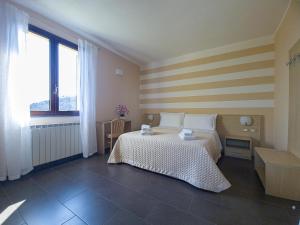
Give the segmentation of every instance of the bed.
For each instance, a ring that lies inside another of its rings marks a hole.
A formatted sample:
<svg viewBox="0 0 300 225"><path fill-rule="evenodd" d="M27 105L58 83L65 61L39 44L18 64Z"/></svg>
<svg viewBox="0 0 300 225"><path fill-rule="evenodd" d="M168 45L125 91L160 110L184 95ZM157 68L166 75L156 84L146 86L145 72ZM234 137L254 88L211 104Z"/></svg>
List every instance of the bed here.
<svg viewBox="0 0 300 225"><path fill-rule="evenodd" d="M230 187L230 183L224 176L216 164L221 155L221 145L219 137L216 131L206 130L194 130L195 140L182 140L178 135L180 129L176 128L167 128L155 127L153 130L153 135L141 135L139 131L122 134L117 140L108 160L108 163L126 163L137 167L169 176L185 181L196 187L214 192L220 192Z"/></svg>

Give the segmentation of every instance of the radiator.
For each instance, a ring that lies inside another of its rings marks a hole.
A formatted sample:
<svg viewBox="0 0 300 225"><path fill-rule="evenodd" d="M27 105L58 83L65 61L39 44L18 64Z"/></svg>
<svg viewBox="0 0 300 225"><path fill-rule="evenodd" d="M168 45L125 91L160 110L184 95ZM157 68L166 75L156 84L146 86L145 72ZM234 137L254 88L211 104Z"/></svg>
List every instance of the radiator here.
<svg viewBox="0 0 300 225"><path fill-rule="evenodd" d="M32 154L33 166L35 166L65 158L82 153L80 137L79 123L70 123L68 124L59 124L47 125L35 126L31 127L32 131Z"/></svg>

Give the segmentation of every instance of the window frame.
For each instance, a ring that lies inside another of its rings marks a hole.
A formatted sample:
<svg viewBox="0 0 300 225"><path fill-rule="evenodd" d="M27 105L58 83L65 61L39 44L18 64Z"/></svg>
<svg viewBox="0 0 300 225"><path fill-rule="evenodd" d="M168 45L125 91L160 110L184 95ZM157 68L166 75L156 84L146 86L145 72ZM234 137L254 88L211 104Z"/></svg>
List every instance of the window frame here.
<svg viewBox="0 0 300 225"><path fill-rule="evenodd" d="M49 76L50 80L49 85L50 93L50 100L49 98L50 104L49 103L50 108L49 111L30 111L31 117L44 116L79 116L79 111L59 111L59 55L58 48L59 44L60 44L78 51L78 45L71 42L54 34L42 29L31 24L28 25L28 31L48 39L49 41Z"/></svg>

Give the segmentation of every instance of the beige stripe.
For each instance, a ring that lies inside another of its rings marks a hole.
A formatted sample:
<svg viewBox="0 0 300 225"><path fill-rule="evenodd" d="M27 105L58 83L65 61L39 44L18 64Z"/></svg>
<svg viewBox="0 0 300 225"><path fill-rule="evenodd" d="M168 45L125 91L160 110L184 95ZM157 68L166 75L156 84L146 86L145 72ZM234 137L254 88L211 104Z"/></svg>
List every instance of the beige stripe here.
<svg viewBox="0 0 300 225"><path fill-rule="evenodd" d="M243 86L261 84L274 83L274 78L273 76L271 77L263 77L249 78L245 79L233 80L218 82L204 83L188 85L177 86L173 87L163 88L147 89L141 90L141 94L158 93L172 92L181 91L195 90L199 89L222 88L226 87Z"/></svg>
<svg viewBox="0 0 300 225"><path fill-rule="evenodd" d="M265 93L256 93L236 94L215 95L207 96L200 96L180 97L170 98L150 99L143 99L141 100L141 104L160 103L168 103L189 102L195 102L216 101L222 101L243 100L252 100L267 99L271 99L275 98L273 92L267 92Z"/></svg>
<svg viewBox="0 0 300 225"><path fill-rule="evenodd" d="M177 108L175 109L182 108L273 108L274 106L274 100L272 99L268 99L266 100L248 100L226 101L218 101L200 102L168 103L164 103L144 104L140 104L140 108L147 109L154 109L158 108L163 109Z"/></svg>
<svg viewBox="0 0 300 225"><path fill-rule="evenodd" d="M274 60L275 58L275 53L273 52L266 52L268 53L264 53L256 55L247 56L239 58L233 59L217 62L188 67L179 69L165 71L156 73L152 73L140 76L140 80L146 80L150 79L166 77L179 75L184 73L188 73L200 71L204 71L213 69L226 67L230 66L239 65L250 63L265 61L270 60Z"/></svg>
<svg viewBox="0 0 300 225"><path fill-rule="evenodd" d="M211 108L211 109L204 108L200 108L192 109L194 108L190 108L186 109L143 109L142 112L144 114L158 114L161 112L177 112L205 114L218 113L218 114L229 115L269 115L273 113L273 109L271 108L223 108L219 108L215 109Z"/></svg>
<svg viewBox="0 0 300 225"><path fill-rule="evenodd" d="M173 92L162 93L146 94L145 95L141 94L140 95L140 99L149 99L170 98L180 97L199 96L217 95L230 94L234 94L255 93L274 92L274 84L261 84L257 85L244 86L236 87L230 87L220 88L204 89L187 91Z"/></svg>
<svg viewBox="0 0 300 225"><path fill-rule="evenodd" d="M164 71L177 69L187 67L193 66L210 63L227 60L237 58L268 52L274 51L274 45L272 44L268 44L270 45L261 46L253 48L246 49L238 51L230 52L218 55L193 60L185 62L178 63L170 65L157 68L149 69L142 71L141 74L146 74L151 73L162 72Z"/></svg>
<svg viewBox="0 0 300 225"><path fill-rule="evenodd" d="M268 68L266 69L254 70L231 73L219 75L202 77L194 78L187 79L174 81L155 83L140 85L140 89L147 89L160 88L176 86L182 85L186 85L200 83L221 82L219 81L233 80L250 78L259 77L274 76L274 69L272 68Z"/></svg>
<svg viewBox="0 0 300 225"><path fill-rule="evenodd" d="M157 83L164 82L179 80L194 78L196 78L204 76L208 76L224 74L231 73L246 71L259 69L270 68L274 67L274 60L269 60L265 61L250 63L231 66L219 68L204 71L200 71L182 74L172 76L157 78L142 80L141 79L141 84Z"/></svg>

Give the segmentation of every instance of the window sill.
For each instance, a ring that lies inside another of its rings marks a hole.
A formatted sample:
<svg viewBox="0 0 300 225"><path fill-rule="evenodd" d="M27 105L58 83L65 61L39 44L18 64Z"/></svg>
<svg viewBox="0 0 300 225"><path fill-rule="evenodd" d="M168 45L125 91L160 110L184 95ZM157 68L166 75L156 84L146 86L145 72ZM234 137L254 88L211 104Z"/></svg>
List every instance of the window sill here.
<svg viewBox="0 0 300 225"><path fill-rule="evenodd" d="M30 124L29 122L30 126L48 125L59 124L79 123L80 121L80 117L78 116L64 116L60 117L31 117Z"/></svg>

